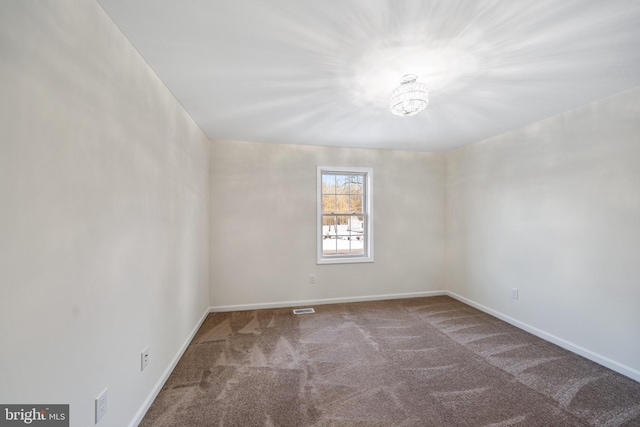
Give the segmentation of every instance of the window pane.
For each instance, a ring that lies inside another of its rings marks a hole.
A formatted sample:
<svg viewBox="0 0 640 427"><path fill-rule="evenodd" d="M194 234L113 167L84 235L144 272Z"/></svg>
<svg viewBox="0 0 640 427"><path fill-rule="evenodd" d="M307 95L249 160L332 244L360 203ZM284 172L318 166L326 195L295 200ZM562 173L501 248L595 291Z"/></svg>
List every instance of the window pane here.
<svg viewBox="0 0 640 427"><path fill-rule="evenodd" d="M322 198L322 213L332 213L336 212L335 201L335 196L333 195L323 195Z"/></svg>
<svg viewBox="0 0 640 427"><path fill-rule="evenodd" d="M335 212L338 213L351 213L349 206L349 196L347 195L337 195L336 198L336 208Z"/></svg>
<svg viewBox="0 0 640 427"><path fill-rule="evenodd" d="M362 213L363 211L363 196L349 196L350 198L350 212L353 213Z"/></svg>
<svg viewBox="0 0 640 427"><path fill-rule="evenodd" d="M349 218L349 226L348 228L351 234L351 235L355 235L362 234L364 231L364 226L363 217L353 216Z"/></svg>
<svg viewBox="0 0 640 427"><path fill-rule="evenodd" d="M323 174L322 177L322 193L325 194L334 194L335 192L335 175L329 174Z"/></svg>
<svg viewBox="0 0 640 427"><path fill-rule="evenodd" d="M349 175L336 175L336 193L339 194L348 194L349 192Z"/></svg>
<svg viewBox="0 0 640 427"><path fill-rule="evenodd" d="M339 215L337 216L336 217L337 231L339 235L348 236L349 234L349 222L350 216L343 215Z"/></svg>
<svg viewBox="0 0 640 427"><path fill-rule="evenodd" d="M324 216L323 219L323 228L322 233L323 237L329 236L330 235L334 235L337 233L335 217L331 216Z"/></svg>
<svg viewBox="0 0 640 427"><path fill-rule="evenodd" d="M363 190L363 176L361 175L353 175L351 176L350 185L350 193L353 194L362 194Z"/></svg>

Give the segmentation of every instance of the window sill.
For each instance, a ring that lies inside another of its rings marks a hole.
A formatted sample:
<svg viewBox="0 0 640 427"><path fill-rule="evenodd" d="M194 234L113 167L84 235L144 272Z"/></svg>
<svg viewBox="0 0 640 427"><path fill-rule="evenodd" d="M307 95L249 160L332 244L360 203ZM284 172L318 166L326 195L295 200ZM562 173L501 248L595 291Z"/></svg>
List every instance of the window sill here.
<svg viewBox="0 0 640 427"><path fill-rule="evenodd" d="M325 258L317 259L317 265L336 264L341 264L364 263L370 263L374 262L373 257L338 257L334 258Z"/></svg>

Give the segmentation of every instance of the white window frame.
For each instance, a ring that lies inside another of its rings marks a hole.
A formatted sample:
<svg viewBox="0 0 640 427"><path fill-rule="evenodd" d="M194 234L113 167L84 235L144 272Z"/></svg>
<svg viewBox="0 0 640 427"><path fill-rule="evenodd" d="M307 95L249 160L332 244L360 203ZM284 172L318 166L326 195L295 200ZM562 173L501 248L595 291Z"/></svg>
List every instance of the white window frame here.
<svg viewBox="0 0 640 427"><path fill-rule="evenodd" d="M373 215L373 168L317 166L317 264L333 264L356 263L374 262ZM359 255L344 254L336 255L323 255L323 225L322 202L322 176L323 172L351 174L364 174L363 182L364 186L363 214L364 242L364 255Z"/></svg>

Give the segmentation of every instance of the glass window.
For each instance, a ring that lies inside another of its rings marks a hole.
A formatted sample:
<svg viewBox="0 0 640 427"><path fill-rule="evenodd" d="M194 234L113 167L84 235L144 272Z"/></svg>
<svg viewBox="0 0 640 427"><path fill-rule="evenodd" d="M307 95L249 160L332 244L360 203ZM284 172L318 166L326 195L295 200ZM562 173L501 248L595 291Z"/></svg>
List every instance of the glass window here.
<svg viewBox="0 0 640 427"><path fill-rule="evenodd" d="M318 167L318 264L334 263L373 262L372 203L372 183L373 173L371 168L350 168Z"/></svg>

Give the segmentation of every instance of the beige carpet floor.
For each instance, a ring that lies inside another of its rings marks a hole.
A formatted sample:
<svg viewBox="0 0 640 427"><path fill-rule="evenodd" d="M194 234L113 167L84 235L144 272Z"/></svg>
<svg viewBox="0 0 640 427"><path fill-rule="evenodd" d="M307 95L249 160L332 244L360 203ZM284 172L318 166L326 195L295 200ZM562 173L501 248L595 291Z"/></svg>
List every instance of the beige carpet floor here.
<svg viewBox="0 0 640 427"><path fill-rule="evenodd" d="M431 297L410 299L315 306L316 314L293 315L290 308L210 314L205 321L143 420L140 427L251 426L331 427L488 426L640 426L640 383L560 348L449 297Z"/></svg>

